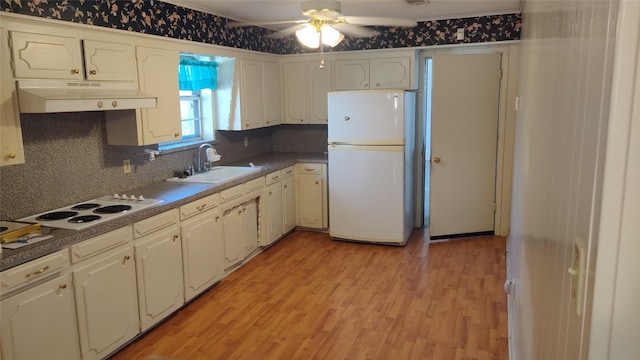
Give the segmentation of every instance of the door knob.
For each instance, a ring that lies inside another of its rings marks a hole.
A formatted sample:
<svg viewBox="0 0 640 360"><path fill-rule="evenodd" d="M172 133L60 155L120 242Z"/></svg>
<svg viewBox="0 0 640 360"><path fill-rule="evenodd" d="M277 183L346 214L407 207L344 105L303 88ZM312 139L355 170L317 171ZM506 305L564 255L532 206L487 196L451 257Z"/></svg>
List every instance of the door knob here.
<svg viewBox="0 0 640 360"><path fill-rule="evenodd" d="M442 160L438 157L434 157L433 160L434 163L440 163L441 161Z"/></svg>

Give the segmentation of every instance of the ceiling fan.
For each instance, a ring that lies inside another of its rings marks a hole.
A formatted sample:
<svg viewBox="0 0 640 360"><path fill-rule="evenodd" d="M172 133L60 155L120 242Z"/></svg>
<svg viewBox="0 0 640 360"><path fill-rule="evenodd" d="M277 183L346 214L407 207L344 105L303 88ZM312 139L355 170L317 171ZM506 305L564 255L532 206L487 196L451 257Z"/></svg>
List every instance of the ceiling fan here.
<svg viewBox="0 0 640 360"><path fill-rule="evenodd" d="M272 34L274 38L283 38L294 33L300 42L304 45L311 48L318 48L321 44L333 47L343 40L345 36L354 37L372 37L379 33L373 29L366 27L370 26L412 27L418 25L414 20L402 18L382 17L347 16L341 14L341 6L339 1L331 0L316 0L312 1L301 1L301 14L308 18L304 20L291 20L247 23L237 22L230 23L231 27L252 26L260 26L294 24Z"/></svg>

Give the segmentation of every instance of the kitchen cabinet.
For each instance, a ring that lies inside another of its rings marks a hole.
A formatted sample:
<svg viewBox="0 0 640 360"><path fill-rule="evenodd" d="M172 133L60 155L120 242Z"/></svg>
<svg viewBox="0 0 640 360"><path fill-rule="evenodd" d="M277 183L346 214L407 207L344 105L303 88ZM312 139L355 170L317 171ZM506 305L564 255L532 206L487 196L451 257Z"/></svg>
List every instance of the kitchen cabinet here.
<svg viewBox="0 0 640 360"><path fill-rule="evenodd" d="M264 246L269 245L279 239L295 227L296 221L295 205L294 166L289 167L266 175L267 188L266 193L267 221L268 233L265 239L267 241L261 241L260 245Z"/></svg>
<svg viewBox="0 0 640 360"><path fill-rule="evenodd" d="M77 311L81 353L83 359L102 359L137 335L140 330L139 325L135 267L133 249L130 244L131 231L129 226L127 243L110 251L104 252L76 264L72 273Z"/></svg>
<svg viewBox="0 0 640 360"><path fill-rule="evenodd" d="M217 209L218 201L218 193L181 207L181 226L185 301L188 301L221 279L224 274L224 247L221 212Z"/></svg>
<svg viewBox="0 0 640 360"><path fill-rule="evenodd" d="M268 245L279 239L283 233L283 206L282 185L280 179L280 170L267 174L266 179L267 186L266 193L266 200L268 219L268 234L266 243L260 245Z"/></svg>
<svg viewBox="0 0 640 360"><path fill-rule="evenodd" d="M258 233L259 229L258 218L258 202L257 197L249 200L242 204L243 218L243 227L244 249L245 256L251 255L257 250L259 237Z"/></svg>
<svg viewBox="0 0 640 360"><path fill-rule="evenodd" d="M80 40L79 38L14 31L11 31L11 40L14 69L14 78L58 79L79 80L112 80L135 81L135 62L132 45L90 40Z"/></svg>
<svg viewBox="0 0 640 360"><path fill-rule="evenodd" d="M297 225L302 227L316 229L328 229L327 189L326 168L326 164L310 164L300 163L296 165L296 192L297 214Z"/></svg>
<svg viewBox="0 0 640 360"><path fill-rule="evenodd" d="M281 105L279 63L250 59L245 58L238 61L238 67L236 71L240 74L235 79L234 93L231 105L231 112L228 118L222 117L216 122L217 130L246 130L279 124L282 118Z"/></svg>
<svg viewBox="0 0 640 360"><path fill-rule="evenodd" d="M0 127L3 131L0 131L0 166L23 164L25 160L20 119L18 110L17 95L14 82L4 79L0 83ZM0 74L11 74L11 57L9 49L9 44L8 35L5 29L0 28L0 44L2 51L0 51Z"/></svg>
<svg viewBox="0 0 640 360"><path fill-rule="evenodd" d="M281 180L282 186L282 195L283 217L283 235L286 234L295 228L296 224L296 200L294 170L294 166L282 170L283 179Z"/></svg>
<svg viewBox="0 0 640 360"><path fill-rule="evenodd" d="M80 353L71 275L66 273L37 286L7 298L0 303L2 340L2 358L6 360L37 359L81 359Z"/></svg>
<svg viewBox="0 0 640 360"><path fill-rule="evenodd" d="M223 213L223 231L224 243L225 265L225 269L230 268L240 263L244 258L245 253L244 224L243 209L241 205L237 206L227 210Z"/></svg>
<svg viewBox="0 0 640 360"><path fill-rule="evenodd" d="M157 97L157 107L132 110L111 111L105 112L107 132L107 144L115 145L137 146L155 144L168 141L179 140L182 132L178 78L179 54L178 50L137 46L136 51L136 56L138 72L138 80L140 91Z"/></svg>
<svg viewBox="0 0 640 360"><path fill-rule="evenodd" d="M69 250L65 249L4 271L0 275L2 299L0 303L0 332L2 336L0 340L0 358L9 359L80 359L80 352L72 280L68 270L70 265Z"/></svg>
<svg viewBox="0 0 640 360"><path fill-rule="evenodd" d="M394 53L393 56L378 54L371 54L369 58L351 59L337 59L334 63L334 87L335 91L344 90L409 89L415 88L415 51L401 54Z"/></svg>
<svg viewBox="0 0 640 360"><path fill-rule="evenodd" d="M182 249L181 245L178 210L174 209L139 222L134 224L134 243L140 322L142 331L146 330L182 306L184 302L183 275L182 266ZM143 233L143 236L136 236Z"/></svg>
<svg viewBox="0 0 640 360"><path fill-rule="evenodd" d="M264 102L265 122L266 127L280 124L282 121L281 88L281 82L280 65L276 62L268 62L266 61L262 63L263 71Z"/></svg>
<svg viewBox="0 0 640 360"><path fill-rule="evenodd" d="M319 61L315 60L301 61L284 62L283 67L284 99L284 119L285 123L297 124L327 124L327 93L332 90L332 78L333 64L331 60L326 60L323 68L319 68Z"/></svg>

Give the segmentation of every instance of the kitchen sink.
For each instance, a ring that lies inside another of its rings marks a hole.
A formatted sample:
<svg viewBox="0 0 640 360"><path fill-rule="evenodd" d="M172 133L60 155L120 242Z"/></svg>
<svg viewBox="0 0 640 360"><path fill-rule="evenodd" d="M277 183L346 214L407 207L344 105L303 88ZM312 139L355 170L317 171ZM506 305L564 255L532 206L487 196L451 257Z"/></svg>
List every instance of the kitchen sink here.
<svg viewBox="0 0 640 360"><path fill-rule="evenodd" d="M261 170L261 166L251 166L247 167L239 166L216 166L207 171L183 178L174 177L167 179L167 181L186 182L204 183L217 184L237 179L241 177Z"/></svg>

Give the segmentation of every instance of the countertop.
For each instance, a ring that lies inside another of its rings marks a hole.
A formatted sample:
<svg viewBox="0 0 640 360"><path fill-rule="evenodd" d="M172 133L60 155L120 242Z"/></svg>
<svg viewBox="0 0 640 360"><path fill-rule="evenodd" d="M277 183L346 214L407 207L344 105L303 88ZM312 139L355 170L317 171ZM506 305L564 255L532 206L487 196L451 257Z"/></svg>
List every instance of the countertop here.
<svg viewBox="0 0 640 360"><path fill-rule="evenodd" d="M209 184L170 182L165 181L134 189L123 189L122 193L133 193L142 195L147 198L160 199L164 201L154 206L81 230L72 230L41 227L41 234L50 235L54 237L13 250L7 249L2 249L2 256L0 260L0 272L15 266L69 247L74 244L94 237L178 207L212 194L297 163L327 163L327 155L323 153L284 153L276 152L225 165L247 166L251 162L257 166L262 166L261 170L237 179L217 185Z"/></svg>

